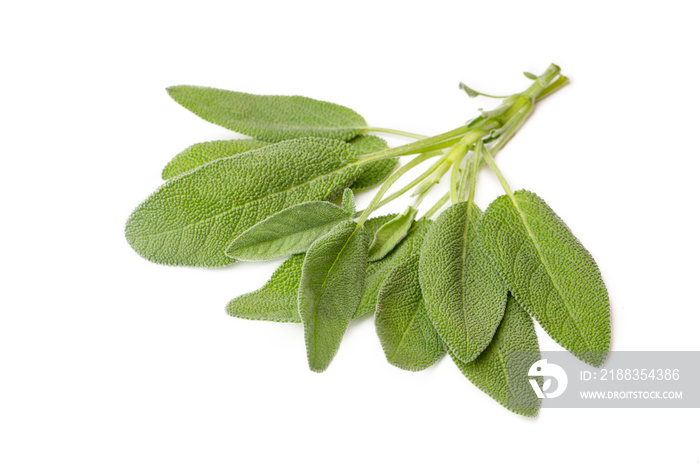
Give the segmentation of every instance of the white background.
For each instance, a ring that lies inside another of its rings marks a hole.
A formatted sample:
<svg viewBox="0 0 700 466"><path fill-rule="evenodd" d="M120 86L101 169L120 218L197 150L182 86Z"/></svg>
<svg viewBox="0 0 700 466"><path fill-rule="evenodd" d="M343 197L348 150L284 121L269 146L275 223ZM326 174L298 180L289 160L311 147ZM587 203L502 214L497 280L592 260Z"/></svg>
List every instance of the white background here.
<svg viewBox="0 0 700 466"><path fill-rule="evenodd" d="M448 359L421 373L406 373L386 363L370 318L352 325L330 370L320 375L307 370L301 326L238 320L223 312L227 300L263 285L277 262L210 270L166 267L149 263L131 251L122 234L129 212L160 184L160 170L175 153L196 142L234 136L178 107L163 90L171 84L196 84L258 93L306 95L351 106L372 124L432 135L454 128L497 101L467 98L456 86L460 80L488 93L513 93L529 85L521 71L541 72L553 61L571 78L571 85L546 101L497 159L512 187L535 190L554 208L596 258L608 286L612 304L613 350L699 350L697 188L700 154L696 141L700 120L697 8L696 2L422 2L129 2L26 2L4 5L0 14L0 137L2 141L2 284L0 316L0 465L446 464L544 464L699 464L699 410L543 410L534 421L512 414L468 383ZM477 201L484 207L501 192L492 175L484 168ZM558 347L540 331L542 349Z"/></svg>

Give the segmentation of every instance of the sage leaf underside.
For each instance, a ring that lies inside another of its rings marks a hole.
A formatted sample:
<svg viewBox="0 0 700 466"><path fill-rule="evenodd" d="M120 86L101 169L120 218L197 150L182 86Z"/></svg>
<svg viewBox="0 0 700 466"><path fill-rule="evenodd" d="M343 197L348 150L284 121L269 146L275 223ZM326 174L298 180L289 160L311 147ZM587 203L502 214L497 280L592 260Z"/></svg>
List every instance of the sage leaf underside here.
<svg viewBox="0 0 700 466"><path fill-rule="evenodd" d="M454 356L466 363L475 359L490 343L505 311L507 290L490 260L481 249L475 225L481 215L480 209L472 203L460 202L446 209L437 220L427 235L422 248L420 264L420 281L428 314L442 340Z"/></svg>
<svg viewBox="0 0 700 466"><path fill-rule="evenodd" d="M168 181L138 206L127 221L126 236L131 247L146 259L162 264L213 267L225 266L233 262L224 252L230 241L258 222L289 206L312 200L329 200L335 198L359 176L356 152L352 147L340 141L316 138L306 138L283 142L215 161Z"/></svg>
<svg viewBox="0 0 700 466"><path fill-rule="evenodd" d="M412 253L420 250L424 234L430 227L432 223L430 220L424 219L415 223L413 228L399 245L382 259L368 264L367 271L367 276L364 293L357 312L358 316L374 313L376 309L378 295L382 285L393 268Z"/></svg>
<svg viewBox="0 0 700 466"><path fill-rule="evenodd" d="M483 245L518 302L533 316L553 339L582 360L594 366L600 366L605 361L610 342L610 312L607 292L597 265L589 253L575 237L564 223L540 197L530 191L515 192L512 198L507 195L497 198L488 208L478 226Z"/></svg>
<svg viewBox="0 0 700 466"><path fill-rule="evenodd" d="M318 137L338 139L347 141L358 135L367 125L363 117L347 107L306 97L298 96L258 95L205 87L181 85L167 88L169 95L179 104L205 120L231 130L265 141L274 142L303 137Z"/></svg>
<svg viewBox="0 0 700 466"><path fill-rule="evenodd" d="M235 139L233 140L222 140L212 141L194 144L178 154L166 165L162 172L162 179L166 180L182 174L213 161L263 147L270 144L270 143L253 139Z"/></svg>
<svg viewBox="0 0 700 466"><path fill-rule="evenodd" d="M419 254L416 250L390 272L379 293L375 318L375 327L387 360L393 365L405 370L416 371L422 370L432 365L444 355L445 349L432 323L427 315L419 281Z"/></svg>
<svg viewBox="0 0 700 466"><path fill-rule="evenodd" d="M247 319L283 322L291 322L300 323L301 319L299 315L297 299L304 258L304 254L298 254L286 259L263 287L255 291L233 299L227 304L227 311L229 315ZM393 216L389 215L367 219L365 226L371 237L376 230ZM366 308L359 307L352 318L357 318L366 314ZM367 281L369 281L377 268L369 266L367 270Z"/></svg>
<svg viewBox="0 0 700 466"><path fill-rule="evenodd" d="M354 221L349 220L339 224L326 235L318 239L307 252L304 260L298 295L299 311L303 325L309 366L312 371L321 372L327 368L337 352L341 341L362 297L366 272L366 263L370 237L364 226L356 230L357 225Z"/></svg>
<svg viewBox="0 0 700 466"><path fill-rule="evenodd" d="M330 202L324 201L309 201L285 209L276 213L246 230L233 241L226 250L226 255L235 259L251 261L272 259L289 255L305 252L313 242L330 231L333 227L342 221L350 218L350 214L340 207Z"/></svg>
<svg viewBox="0 0 700 466"><path fill-rule="evenodd" d="M513 297L509 295L504 316L492 341L484 352L476 359L469 363L464 363L451 354L453 361L467 378L476 386L511 411L526 416L535 417L539 409L540 402L528 381L528 372L531 366L540 359L539 347L532 319L519 305Z"/></svg>
<svg viewBox="0 0 700 466"><path fill-rule="evenodd" d="M384 257L396 247L404 238L412 226L418 210L410 205L405 212L385 224L375 233L373 241L370 246L369 257L369 261L375 261Z"/></svg>

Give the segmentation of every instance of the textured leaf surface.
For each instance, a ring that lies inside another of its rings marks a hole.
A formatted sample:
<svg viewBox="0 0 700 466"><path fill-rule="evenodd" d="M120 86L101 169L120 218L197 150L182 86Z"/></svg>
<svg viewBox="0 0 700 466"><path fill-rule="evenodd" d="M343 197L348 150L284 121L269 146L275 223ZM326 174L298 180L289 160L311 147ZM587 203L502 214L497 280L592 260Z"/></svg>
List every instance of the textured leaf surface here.
<svg viewBox="0 0 700 466"><path fill-rule="evenodd" d="M356 212L356 206L355 202L354 195L351 189L345 189L343 193L342 198L341 204L342 208L349 216L353 216Z"/></svg>
<svg viewBox="0 0 700 466"><path fill-rule="evenodd" d="M361 190L367 189L376 185L389 176L398 165L398 158L391 158L372 162L362 167L363 172L355 181L352 186L352 189ZM359 135L348 142L357 149L359 154L368 154L378 152L389 148L384 139L371 135Z"/></svg>
<svg viewBox="0 0 700 466"><path fill-rule="evenodd" d="M309 367L316 372L321 372L326 369L337 352L348 325L354 315L363 293L366 271L366 265L370 236L364 227L356 230L357 223L350 220L338 225L326 235L315 241L307 252L302 269L298 298L299 310L304 329Z"/></svg>
<svg viewBox="0 0 700 466"><path fill-rule="evenodd" d="M227 306L228 313L233 316L249 319L283 322L301 322L298 310L298 292L304 258L304 254L299 254L291 257L282 264L263 287L253 292L234 299ZM371 218L364 223L371 237L378 228L393 216L386 216ZM363 316L359 307L353 318ZM373 267L368 267L368 271Z"/></svg>
<svg viewBox="0 0 700 466"><path fill-rule="evenodd" d="M453 355L466 363L472 361L488 346L503 316L507 297L507 289L486 254L481 250L475 226L481 212L476 205L462 202L445 209L427 235L422 248L420 264L420 281L428 314L443 341Z"/></svg>
<svg viewBox="0 0 700 466"><path fill-rule="evenodd" d="M357 165L349 165L356 160L356 150L341 141L313 138L306 138L279 143L212 162L167 182L135 209L126 224L126 237L133 249L148 260L162 264L217 267L234 261L223 253L230 241L255 224L289 206L312 200L328 200L336 197L360 174Z"/></svg>
<svg viewBox="0 0 700 466"><path fill-rule="evenodd" d="M297 306L297 296L304 258L304 254L297 254L285 260L282 264L273 274L269 281L260 289L231 300L226 307L227 313L232 316L246 319L282 322L301 322Z"/></svg>
<svg viewBox="0 0 700 466"><path fill-rule="evenodd" d="M222 140L199 143L191 146L178 154L167 164L162 173L162 179L167 180L196 168L212 161L228 157L269 145L269 143L253 139L238 139L236 140Z"/></svg>
<svg viewBox="0 0 700 466"><path fill-rule="evenodd" d="M532 417L537 415L540 403L528 381L528 371L532 365L540 359L539 347L532 319L510 295L504 316L492 341L485 351L475 361L465 364L451 354L453 360L462 372L473 384L510 410L519 414Z"/></svg>
<svg viewBox="0 0 700 466"><path fill-rule="evenodd" d="M541 325L550 336L565 348L584 361L595 366L600 366L605 361L610 342L610 316L608 296L599 269L589 253L573 235L564 223L540 197L528 191L517 191L512 199L506 195L499 197L488 208L479 224L479 234L487 251L511 291L519 302Z"/></svg>
<svg viewBox="0 0 700 466"><path fill-rule="evenodd" d="M387 359L392 364L402 369L414 371L422 370L432 365L444 355L445 349L436 331L427 315L420 287L418 270L420 254L416 251L393 269L380 289L375 317L375 327Z"/></svg>
<svg viewBox="0 0 700 466"><path fill-rule="evenodd" d="M375 233L373 241L370 247L368 261L375 261L383 258L390 252L403 240L413 224L417 211L414 207L409 206L405 212L386 223Z"/></svg>
<svg viewBox="0 0 700 466"><path fill-rule="evenodd" d="M377 298L382 285L393 268L413 252L420 250L421 244L426 231L428 230L432 222L424 219L417 222L407 236L395 249L382 259L368 264L365 290L357 312L358 316L374 313L376 309ZM396 216L379 217L385 223L391 218ZM374 220L378 223L374 225L377 229L382 224L378 224L379 220ZM365 224L369 227L370 220Z"/></svg>
<svg viewBox="0 0 700 466"><path fill-rule="evenodd" d="M351 216L345 210L332 203L324 201L310 201L287 208L276 213L246 230L233 241L226 250L226 255L235 259L252 261L257 260L266 260L306 251L315 240L329 232L334 226L344 220L348 220Z"/></svg>
<svg viewBox="0 0 700 466"><path fill-rule="evenodd" d="M181 85L167 88L169 95L181 105L205 120L234 131L266 141L274 142L303 137L319 137L345 140L349 140L358 135L361 130L366 127L366 122L360 115L347 107L306 97L294 96L257 95L205 87Z"/></svg>

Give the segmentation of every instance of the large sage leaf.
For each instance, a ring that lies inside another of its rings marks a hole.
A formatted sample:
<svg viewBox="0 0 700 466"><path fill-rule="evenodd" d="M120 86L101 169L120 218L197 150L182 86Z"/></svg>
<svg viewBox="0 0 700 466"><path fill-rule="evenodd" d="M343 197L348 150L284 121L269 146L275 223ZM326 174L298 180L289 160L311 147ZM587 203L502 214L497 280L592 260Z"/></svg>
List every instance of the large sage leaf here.
<svg viewBox="0 0 700 466"><path fill-rule="evenodd" d="M419 281L419 254L416 250L391 271L380 289L375 316L375 327L388 362L402 369L414 371L422 370L432 365L444 355L445 349L432 323L427 315Z"/></svg>
<svg viewBox="0 0 700 466"><path fill-rule="evenodd" d="M297 297L304 258L305 254L297 254L287 259L277 270L266 284L260 289L242 296L235 298L228 303L227 310L231 316L257 320L264 320L282 322L301 322L298 310ZM364 224L371 237L378 228L393 216L388 215L368 219ZM369 265L367 273L367 281L371 280L372 274L378 269ZM358 318L366 313L363 308L358 308L353 318Z"/></svg>
<svg viewBox="0 0 700 466"><path fill-rule="evenodd" d="M355 181L351 187L356 190L363 190L375 186L391 174L398 164L397 158L390 158L376 161L363 166L363 172ZM347 142L357 149L359 154L369 154L388 149L388 145L384 139L371 135L360 135Z"/></svg>
<svg viewBox="0 0 700 466"><path fill-rule="evenodd" d="M505 195L498 198L489 206L479 224L479 234L485 248L516 299L541 325L552 338L582 360L594 366L600 366L605 361L610 341L610 315L608 297L599 269L589 253L574 236L564 223L543 200L533 193L526 191L517 191L512 197Z"/></svg>
<svg viewBox="0 0 700 466"><path fill-rule="evenodd" d="M230 241L255 224L284 208L307 201L334 199L359 176L359 169L353 164L357 159L356 152L351 146L339 141L316 138L306 138L283 142L215 161L168 181L136 208L126 223L126 237L133 249L148 260L162 264L215 267L226 265L234 261L223 253Z"/></svg>
<svg viewBox="0 0 700 466"><path fill-rule="evenodd" d="M212 161L232 156L244 152L256 149L269 145L269 143L253 139L237 139L233 140L219 140L194 144L178 154L167 164L162 173L162 179L167 180L196 168Z"/></svg>
<svg viewBox="0 0 700 466"><path fill-rule="evenodd" d="M235 259L252 261L272 259L298 253L305 252L314 241L327 233L336 225L344 220L348 220L352 214L332 203L325 201L309 201L288 208L276 213L245 231L230 244L226 251L226 255Z"/></svg>
<svg viewBox="0 0 700 466"><path fill-rule="evenodd" d="M181 85L167 88L168 93L176 102L205 120L237 132L266 141L274 142L303 137L319 137L345 140L349 140L358 135L366 126L365 119L352 110L344 106L300 96L257 95L205 87Z"/></svg>
<svg viewBox="0 0 700 466"><path fill-rule="evenodd" d="M419 251L425 233L431 225L432 221L424 219L415 223L411 230L399 245L382 259L368 264L365 290L357 312L358 316L374 313L376 309L377 298L382 285L393 268L406 258L410 254L415 251ZM385 224L390 218L395 218L396 216L388 216L384 221Z"/></svg>
<svg viewBox="0 0 700 466"><path fill-rule="evenodd" d="M196 168L212 161L228 157L269 145L271 143L255 139L235 139L211 141L195 144L176 155L166 166L161 174L164 181ZM361 166L361 173L351 186L352 189L361 190L371 187L382 181L394 170L398 163L396 158L380 160ZM388 148L386 141L376 136L368 135L359 135L347 142L357 150L359 155L377 152Z"/></svg>
<svg viewBox="0 0 700 466"><path fill-rule="evenodd" d="M302 266L304 259L304 254L296 254L285 260L282 264L273 274L268 282L260 289L233 299L227 305L226 310L229 315L246 319L282 322L301 322L297 305L297 297Z"/></svg>
<svg viewBox="0 0 700 466"><path fill-rule="evenodd" d="M341 341L362 297L366 273L367 255L370 237L364 226L356 230L357 225L354 221L348 220L338 225L327 234L314 242L306 254L303 266L298 295L299 313L303 322L309 368L317 373L326 369L337 352Z"/></svg>
<svg viewBox="0 0 700 466"><path fill-rule="evenodd" d="M436 221L433 227L426 236L422 249L420 264L420 282L428 314L443 341L453 355L466 363L475 359L489 344L502 318L506 306L507 289L489 259L480 248L475 225L482 213L477 206L468 202L460 202L445 210Z"/></svg>
<svg viewBox="0 0 700 466"><path fill-rule="evenodd" d="M453 361L467 378L475 385L508 409L519 414L532 417L536 416L540 406L540 402L528 381L528 372L531 366L540 359L539 347L532 319L518 304L510 294L504 316L492 341L484 352L470 363L465 363L451 354Z"/></svg>

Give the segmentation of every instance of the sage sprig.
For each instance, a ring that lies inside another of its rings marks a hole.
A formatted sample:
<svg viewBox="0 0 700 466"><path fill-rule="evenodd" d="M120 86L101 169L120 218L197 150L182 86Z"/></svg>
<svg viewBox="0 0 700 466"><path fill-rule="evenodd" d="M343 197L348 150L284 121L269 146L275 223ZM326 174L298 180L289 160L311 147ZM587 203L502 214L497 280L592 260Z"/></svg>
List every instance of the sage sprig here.
<svg viewBox="0 0 700 466"><path fill-rule="evenodd" d="M403 131L369 126L361 115L347 107L300 96L265 96L196 86L175 86L168 89L170 96L197 116L249 138L198 143L177 154L161 172L165 183L133 211L126 224L126 238L134 250L150 261L170 265L221 267L240 261L263 260L289 256L261 289L233 299L226 305L229 315L248 319L302 323L309 367L315 372L325 371L339 350L343 336L353 319L374 313L376 331L387 361L400 369L419 371L436 363L446 352L469 381L507 408L524 416L536 416L540 404L527 379L529 366L540 359L533 317L557 343L590 365L601 366L610 347L610 311L606 288L593 258L542 198L527 190L512 191L494 159L534 111L537 103L569 83L555 64L540 75L524 73L531 81L525 91L501 98L482 93L462 83L459 87L470 96L502 99L500 105L451 130L428 138ZM496 174L506 192L483 211L474 202L479 171L484 161ZM412 202L393 216L372 217L374 211L412 191ZM427 209L420 208L427 196L442 178L449 180L449 192ZM358 211L353 192L380 186L370 202ZM411 138L415 141L391 149L384 139L370 133L387 133ZM400 188L391 188L412 169L429 160L428 168ZM399 158L415 156L399 167Z"/></svg>

